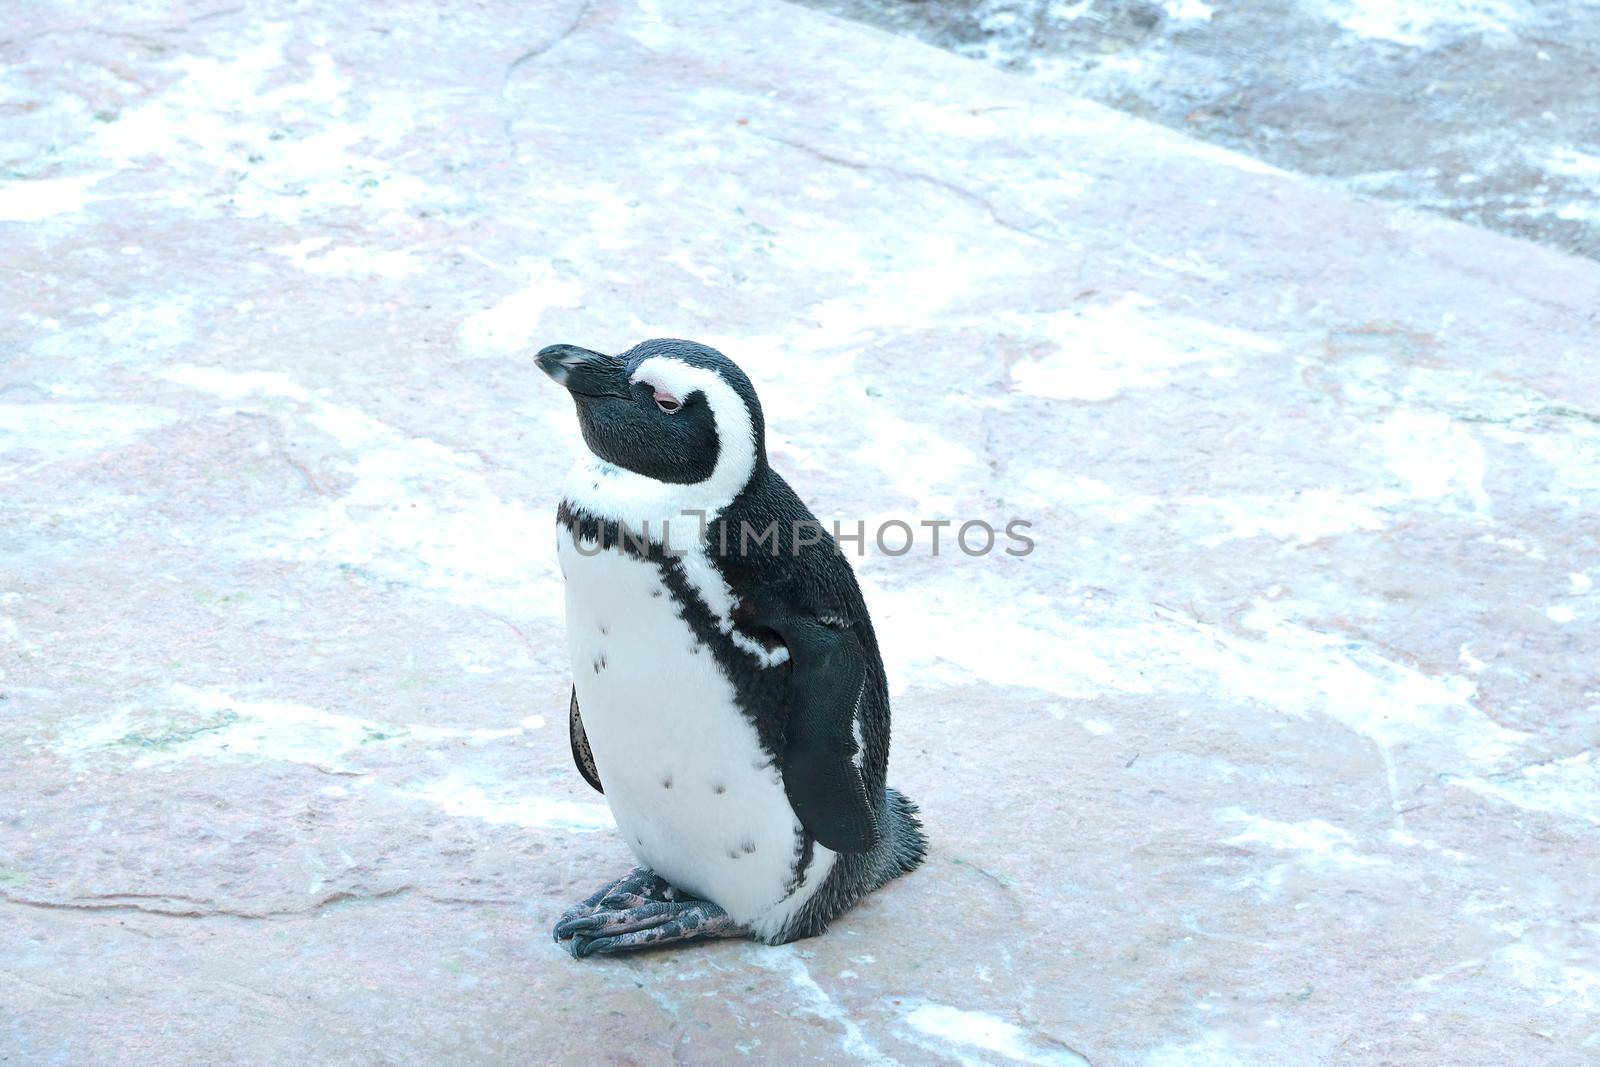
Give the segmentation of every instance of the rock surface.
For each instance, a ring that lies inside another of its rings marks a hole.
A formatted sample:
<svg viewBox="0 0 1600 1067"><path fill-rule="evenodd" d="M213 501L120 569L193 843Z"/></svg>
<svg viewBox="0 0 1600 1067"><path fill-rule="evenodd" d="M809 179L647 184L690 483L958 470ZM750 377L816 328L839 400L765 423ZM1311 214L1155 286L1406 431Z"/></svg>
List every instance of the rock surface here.
<svg viewBox="0 0 1600 1067"><path fill-rule="evenodd" d="M688 1063L1579 1064L1600 1056L1596 594L1600 501L1600 266L1448 221L1374 205L978 64L796 7L600 1L555 5L9 5L1 47L0 547L0 1061L11 1063ZM567 959L546 932L559 910L629 864L604 806L572 770L563 725L568 688L551 512L577 442L569 409L529 356L553 340L617 350L653 334L703 339L741 361L764 394L774 460L827 520L1029 520L1031 555L870 551L857 563L883 640L897 707L891 780L922 804L935 847L925 868L868 899L823 938L775 949L731 942L606 962Z"/></svg>
<svg viewBox="0 0 1600 1067"><path fill-rule="evenodd" d="M1327 177L1356 193L1413 205L1600 260L1600 94L1582 90L1600 81L1600 3L1595 0L915 0L802 0L816 7L911 35L1294 171Z"/></svg>

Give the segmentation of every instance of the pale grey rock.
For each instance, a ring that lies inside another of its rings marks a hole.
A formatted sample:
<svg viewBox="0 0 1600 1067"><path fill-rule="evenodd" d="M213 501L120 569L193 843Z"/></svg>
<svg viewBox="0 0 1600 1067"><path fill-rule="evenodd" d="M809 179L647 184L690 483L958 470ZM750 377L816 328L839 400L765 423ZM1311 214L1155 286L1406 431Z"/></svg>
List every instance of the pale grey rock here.
<svg viewBox="0 0 1600 1067"><path fill-rule="evenodd" d="M1595 754L1600 268L1526 243L1365 202L983 66L791 6L595 3L589 5L138 7L11 5L4 51L0 437L0 1057L16 1063L746 1062L1582 1063L1600 1043L1593 872L1599 851ZM576 440L570 412L529 358L546 341L614 349L662 333L712 342L743 363L766 398L774 459L825 519L1026 518L1039 545L1027 558L871 554L860 563L896 693L892 781L922 804L934 846L926 867L868 899L823 938L777 949L731 943L615 961L570 961L547 936L555 915L629 861L566 751L566 672L551 512Z"/></svg>

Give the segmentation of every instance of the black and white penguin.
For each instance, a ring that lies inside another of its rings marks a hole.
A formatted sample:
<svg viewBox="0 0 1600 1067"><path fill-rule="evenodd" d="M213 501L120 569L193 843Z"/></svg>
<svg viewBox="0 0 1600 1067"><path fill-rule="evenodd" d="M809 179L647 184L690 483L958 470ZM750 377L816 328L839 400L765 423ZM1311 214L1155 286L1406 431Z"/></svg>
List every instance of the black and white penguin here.
<svg viewBox="0 0 1600 1067"><path fill-rule="evenodd" d="M558 511L558 553L566 584L567 629L574 681L569 720L573 757L586 781L606 796L618 827L641 866L565 913L554 935L579 957L710 937L750 936L775 945L817 934L861 896L919 865L927 845L913 804L885 784L890 732L888 689L871 621L849 563L783 478L766 461L763 414L751 382L731 360L709 347L682 340L650 340L617 357L559 344L540 351L538 365L571 393L588 450L571 470Z"/></svg>

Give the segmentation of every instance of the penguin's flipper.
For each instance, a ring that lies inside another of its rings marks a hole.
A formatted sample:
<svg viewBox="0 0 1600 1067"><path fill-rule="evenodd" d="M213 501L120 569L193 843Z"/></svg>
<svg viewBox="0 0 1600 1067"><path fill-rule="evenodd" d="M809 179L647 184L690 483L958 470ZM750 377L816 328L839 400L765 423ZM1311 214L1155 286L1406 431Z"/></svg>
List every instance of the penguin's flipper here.
<svg viewBox="0 0 1600 1067"><path fill-rule="evenodd" d="M859 766L858 717L868 681L866 653L852 631L830 626L813 617L791 616L767 620L764 624L778 633L787 645L792 665L782 766L786 793L797 818L819 843L836 852L865 852L875 847L880 834Z"/></svg>
<svg viewBox="0 0 1600 1067"><path fill-rule="evenodd" d="M583 725L576 696L576 690L573 686L570 702L569 725L569 737L574 761L583 778L597 791L603 794L604 790Z"/></svg>

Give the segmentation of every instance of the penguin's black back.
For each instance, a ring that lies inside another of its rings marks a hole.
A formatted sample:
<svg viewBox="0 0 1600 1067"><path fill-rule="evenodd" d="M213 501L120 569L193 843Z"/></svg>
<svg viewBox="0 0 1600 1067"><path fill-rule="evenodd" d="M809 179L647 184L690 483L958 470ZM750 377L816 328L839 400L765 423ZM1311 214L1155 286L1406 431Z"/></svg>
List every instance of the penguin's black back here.
<svg viewBox="0 0 1600 1067"><path fill-rule="evenodd" d="M863 780L882 831L877 847L867 853L840 853L827 880L786 933L785 941L820 933L831 920L862 895L920 864L927 847L915 804L885 784L890 738L890 696L879 648L865 601L846 556L782 477L762 463L743 492L707 528L706 553L740 603L732 618L737 626L761 610L811 617L852 632L866 655L867 683L862 699ZM753 670L747 656L739 656L740 676L734 680L744 712L752 718L764 745L782 767L783 733L789 671ZM808 834L804 852L810 854L811 842Z"/></svg>

